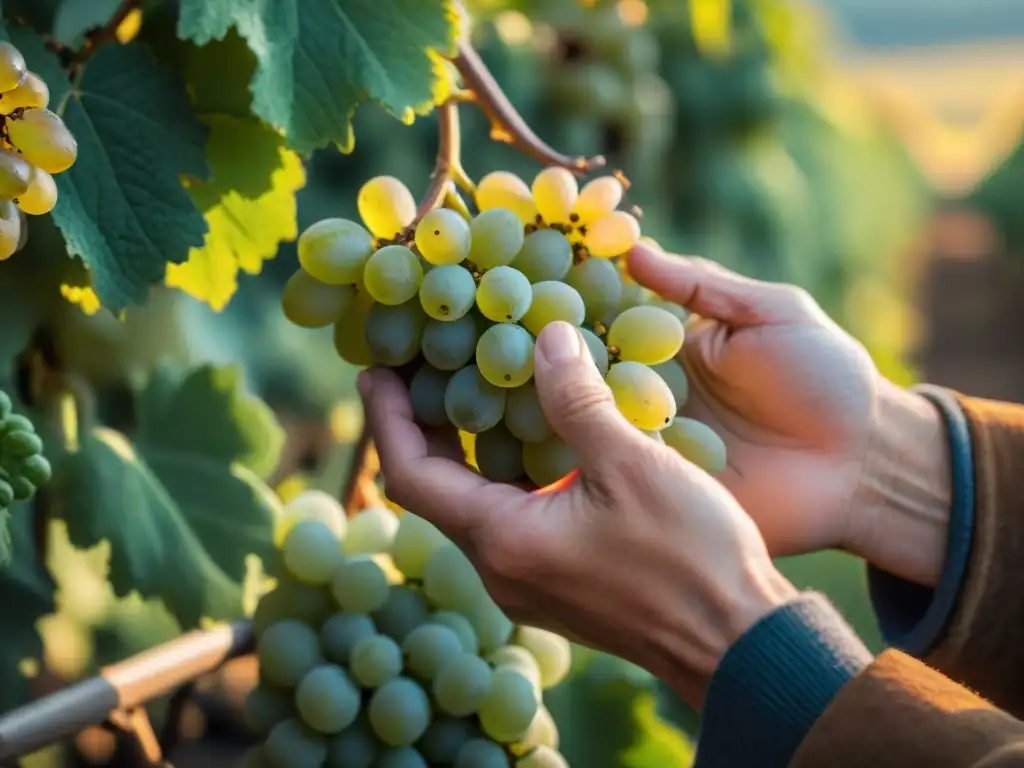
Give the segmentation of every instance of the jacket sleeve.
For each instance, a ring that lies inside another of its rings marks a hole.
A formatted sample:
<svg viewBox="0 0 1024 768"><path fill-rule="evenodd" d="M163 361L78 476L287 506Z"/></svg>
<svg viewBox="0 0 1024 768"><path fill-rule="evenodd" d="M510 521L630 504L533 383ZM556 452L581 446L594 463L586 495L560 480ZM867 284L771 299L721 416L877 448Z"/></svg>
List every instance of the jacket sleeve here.
<svg viewBox="0 0 1024 768"><path fill-rule="evenodd" d="M945 569L934 591L915 586L873 569L869 573L869 582L881 629L889 644L923 660L930 666L975 691L999 707L1019 717L1024 716L1024 406L971 398L936 388L922 390L942 412L948 428L954 477L953 502Z"/></svg>

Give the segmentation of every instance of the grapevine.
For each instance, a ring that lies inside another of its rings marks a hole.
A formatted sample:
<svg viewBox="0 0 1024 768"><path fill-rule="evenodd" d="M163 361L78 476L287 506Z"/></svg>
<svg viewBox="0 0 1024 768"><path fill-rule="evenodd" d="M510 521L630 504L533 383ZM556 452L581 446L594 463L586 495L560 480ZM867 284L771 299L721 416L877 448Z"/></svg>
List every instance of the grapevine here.
<svg viewBox="0 0 1024 768"><path fill-rule="evenodd" d="M25 416L14 412L11 397L0 388L0 515L5 515L13 502L30 500L40 488L51 479L51 465L43 453L43 444L32 421Z"/></svg>

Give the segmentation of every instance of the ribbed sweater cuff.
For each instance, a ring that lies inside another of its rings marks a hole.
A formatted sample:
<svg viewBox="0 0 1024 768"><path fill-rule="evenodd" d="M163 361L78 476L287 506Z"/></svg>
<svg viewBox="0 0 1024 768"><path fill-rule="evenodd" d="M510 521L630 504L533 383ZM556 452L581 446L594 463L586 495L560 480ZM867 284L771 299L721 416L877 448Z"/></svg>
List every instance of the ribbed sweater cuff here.
<svg viewBox="0 0 1024 768"><path fill-rule="evenodd" d="M806 593L760 620L734 643L727 652L711 680L702 713L702 725L695 768L784 768L790 761L796 749L840 689L872 661L870 652L829 602L822 595Z"/></svg>

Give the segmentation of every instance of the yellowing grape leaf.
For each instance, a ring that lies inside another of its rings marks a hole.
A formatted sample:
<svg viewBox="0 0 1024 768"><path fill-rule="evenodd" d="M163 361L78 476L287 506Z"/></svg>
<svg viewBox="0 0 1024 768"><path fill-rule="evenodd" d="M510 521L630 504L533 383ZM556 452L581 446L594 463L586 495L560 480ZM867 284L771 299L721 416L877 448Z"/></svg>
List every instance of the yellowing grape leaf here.
<svg viewBox="0 0 1024 768"><path fill-rule="evenodd" d="M732 0L689 0L692 30L694 40L701 51L707 56L724 56L731 50L732 40Z"/></svg>
<svg viewBox="0 0 1024 768"><path fill-rule="evenodd" d="M275 257L280 241L296 239L297 231L295 192L305 184L305 174L299 156L286 148L283 136L254 119L244 119L222 115L211 115L203 119L210 129L207 157L212 173L210 181L193 183L189 190L194 201L203 210L209 228L203 246L191 250L185 264L167 266L166 284L181 289L219 311L225 307L237 288L238 273L259 274L264 260Z"/></svg>
<svg viewBox="0 0 1024 768"><path fill-rule="evenodd" d="M351 119L357 106L363 101L375 101L406 122L429 110L444 93L442 72L431 52L453 54L461 20L455 0L281 0L271 3L256 3L251 0L180 0L178 36L201 45L223 38L233 26L246 40L257 59L257 69L251 83L254 112L270 124L286 131L289 145L302 153L334 143L347 152L354 146Z"/></svg>

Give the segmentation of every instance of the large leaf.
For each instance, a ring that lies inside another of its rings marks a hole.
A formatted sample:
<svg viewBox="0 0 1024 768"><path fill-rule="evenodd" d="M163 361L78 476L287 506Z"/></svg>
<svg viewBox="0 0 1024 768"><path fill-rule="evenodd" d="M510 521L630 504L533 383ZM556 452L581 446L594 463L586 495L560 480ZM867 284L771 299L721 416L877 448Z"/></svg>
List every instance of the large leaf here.
<svg viewBox="0 0 1024 768"><path fill-rule="evenodd" d="M205 366L182 378L165 368L157 370L139 401L139 427L134 444L122 434L102 427L90 430L58 465L56 481L60 507L74 545L85 548L105 538L111 543L110 580L118 597L137 590L144 598L160 597L183 627L195 627L203 617L222 619L240 616L247 555L266 557L273 552L272 529L279 511L277 500L259 477L274 469L284 438L270 411L261 402L241 396L236 369Z"/></svg>
<svg viewBox="0 0 1024 768"><path fill-rule="evenodd" d="M408 123L416 113L426 112L441 96L446 84L435 52L453 53L459 17L453 0L187 0L181 0L178 35L201 45L222 38L235 26L256 55L259 64L251 85L254 112L270 124L285 130L291 146L302 153L334 143L347 150L353 146L351 119L358 104L368 99L377 102Z"/></svg>
<svg viewBox="0 0 1024 768"><path fill-rule="evenodd" d="M36 627L36 620L55 611L53 582L37 554L33 535L35 510L31 504L20 503L12 506L10 525L13 554L12 561L0 569L0 600L6 619L0 638L0 712L5 712L24 703L28 698L28 683L23 665L25 661L34 661L37 669L43 652L42 641Z"/></svg>
<svg viewBox="0 0 1024 768"><path fill-rule="evenodd" d="M197 183L189 189L193 198L204 212L209 228L204 245L191 251L187 263L168 266L167 285L180 288L219 311L225 307L237 288L238 273L259 274L265 259L275 257L281 240L293 240L297 235L295 194L305 181L303 166L298 156L284 146L284 137L253 118L243 119L221 115L211 115L204 119L212 131L207 151L212 173L211 181Z"/></svg>
<svg viewBox="0 0 1024 768"><path fill-rule="evenodd" d="M205 154L207 131L194 114L182 83L160 67L149 50L139 45L102 47L90 60L81 79L59 108L79 144L78 160L72 168L56 177L60 197L52 216L66 239L69 252L80 257L90 269L93 288L104 305L115 311L145 299L148 287L164 279L167 264L184 262L192 248L202 246L207 227L199 209L182 185L182 176L207 177Z"/></svg>

